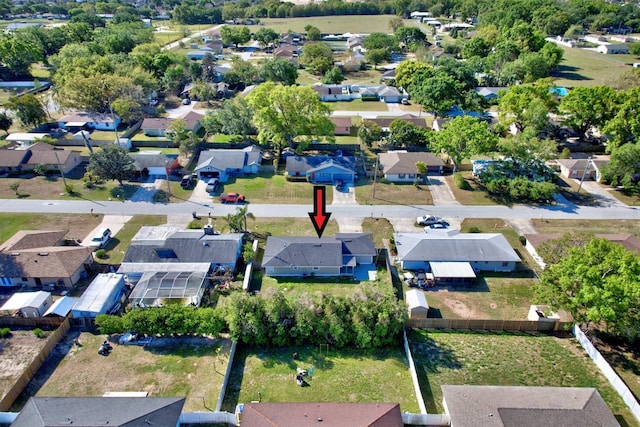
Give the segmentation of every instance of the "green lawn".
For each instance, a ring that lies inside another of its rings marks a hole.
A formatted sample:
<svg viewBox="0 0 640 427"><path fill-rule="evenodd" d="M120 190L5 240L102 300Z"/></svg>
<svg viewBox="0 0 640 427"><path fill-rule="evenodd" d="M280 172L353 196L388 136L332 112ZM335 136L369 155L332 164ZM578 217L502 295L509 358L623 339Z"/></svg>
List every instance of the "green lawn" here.
<svg viewBox="0 0 640 427"><path fill-rule="evenodd" d="M340 350L330 347L328 351L324 348L320 352L319 347L301 347L273 349L239 347L234 358L232 372L222 410L233 411L236 404L253 401L274 402L399 402L402 411L419 412L418 406L404 352L401 347L378 350L374 352L368 352L357 350ZM297 386L295 380L297 367L309 370L313 366L313 375L306 378L308 386L304 387ZM297 360L292 359L293 352L297 352L299 356Z"/></svg>
<svg viewBox="0 0 640 427"><path fill-rule="evenodd" d="M534 336L527 334L462 333L454 332L436 332L421 330L412 330L409 335L413 357L416 364L423 396L429 413L443 413L441 385L545 386L582 387L595 387L613 412L622 421L632 425L636 424L635 419L619 396L574 339L560 339L549 336Z"/></svg>
<svg viewBox="0 0 640 427"><path fill-rule="evenodd" d="M609 84L623 73L631 67L627 65L637 61L637 58L631 55L605 55L595 52L577 48L567 48L560 46L564 52L564 58L557 70L553 72L553 77L557 85L567 86L571 87L576 86L593 86Z"/></svg>
<svg viewBox="0 0 640 427"><path fill-rule="evenodd" d="M305 25L311 25L317 27L322 33L329 33L340 34L349 32L354 33L370 33L376 31L388 32L388 23L396 15L378 15L346 16L325 16L293 18L264 18L260 20L260 25L249 26L250 30L254 32L263 27L270 28L279 33L285 33L290 30L296 32L304 32ZM416 22L411 19L404 19L405 26L416 26Z"/></svg>
<svg viewBox="0 0 640 427"><path fill-rule="evenodd" d="M377 181L375 185L375 193L373 182L367 179L361 178L355 186L356 198L359 204L364 205L390 205L394 204L409 205L430 205L434 203L431 194L426 185L422 184L417 188L412 184L396 184Z"/></svg>
<svg viewBox="0 0 640 427"><path fill-rule="evenodd" d="M466 171L464 172L460 172L469 185L468 189L461 189L456 186L453 175L446 175L445 178L456 200L463 205L470 205L474 206L479 205L498 205L496 201L489 197L487 192L480 187L472 176L471 171Z"/></svg>
<svg viewBox="0 0 640 427"><path fill-rule="evenodd" d="M383 239L389 240L392 236L394 231L393 227L389 221L385 218L365 218L362 224L362 228L364 233L371 233L373 237L376 248L383 248Z"/></svg>
<svg viewBox="0 0 640 427"><path fill-rule="evenodd" d="M457 319L469 319L527 320L529 307L533 300L533 293L532 286L536 281L530 278L500 277L492 277L481 275L473 286L468 288L462 286L458 287L438 288L429 289L425 293L430 309L430 316Z"/></svg>
<svg viewBox="0 0 640 427"><path fill-rule="evenodd" d="M587 232L595 234L611 234L618 233L622 234L627 233L640 237L640 221L636 220L618 220L612 221L607 219L597 220L589 220L573 219L569 220L559 219L532 219L532 224L540 234L552 234L556 233L563 234L569 232Z"/></svg>
<svg viewBox="0 0 640 427"><path fill-rule="evenodd" d="M49 214L27 213L0 213L0 243L5 241L17 232L21 230L69 230L65 238L74 239L84 239L89 232L100 224L102 217L101 215L90 215L87 211L87 214Z"/></svg>
<svg viewBox="0 0 640 427"><path fill-rule="evenodd" d="M136 215L129 221L123 227L109 242L105 248L106 256L102 260L98 260L98 262L113 264L120 264L129 246L132 239L142 226L153 226L166 224L167 220L166 215Z"/></svg>
<svg viewBox="0 0 640 427"><path fill-rule="evenodd" d="M267 235L280 236L317 236L314 228L309 218L274 218L261 217L253 219L248 219L248 227L250 231L259 236L266 239ZM323 236L334 236L339 230L338 223L333 218L328 221ZM219 226L225 227L224 220L218 218ZM312 203L310 203L310 210L312 210Z"/></svg>
<svg viewBox="0 0 640 427"><path fill-rule="evenodd" d="M386 103L379 101L363 101L360 99L355 99L348 102L344 101L336 102L326 102L325 104L329 106L333 111L388 111L388 107Z"/></svg>

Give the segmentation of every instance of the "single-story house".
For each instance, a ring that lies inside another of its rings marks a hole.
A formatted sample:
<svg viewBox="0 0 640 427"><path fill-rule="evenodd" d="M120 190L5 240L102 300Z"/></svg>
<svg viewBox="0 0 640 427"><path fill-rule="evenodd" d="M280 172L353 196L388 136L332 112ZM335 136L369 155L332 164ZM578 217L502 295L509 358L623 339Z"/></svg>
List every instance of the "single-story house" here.
<svg viewBox="0 0 640 427"><path fill-rule="evenodd" d="M68 296L62 296L62 297L54 301L52 305L44 312L44 317L67 317L76 303L77 301L76 299Z"/></svg>
<svg viewBox="0 0 640 427"><path fill-rule="evenodd" d="M603 44L596 48L597 52L604 54L629 54L629 49L628 45L624 44L609 44L605 45Z"/></svg>
<svg viewBox="0 0 640 427"><path fill-rule="evenodd" d="M351 101L355 96L352 92L349 85L333 84L316 84L311 87L319 96L321 101L325 102L338 101Z"/></svg>
<svg viewBox="0 0 640 427"><path fill-rule="evenodd" d="M450 425L457 427L474 427L480 425L488 427L517 426L521 427L548 426L619 426L618 421L595 388L563 387L494 386L452 385L441 385L443 396L443 406L450 419Z"/></svg>
<svg viewBox="0 0 640 427"><path fill-rule="evenodd" d="M388 70L382 73L381 75L380 82L383 83L384 83L390 80L394 80L396 76L396 70L394 69L390 70Z"/></svg>
<svg viewBox="0 0 640 427"><path fill-rule="evenodd" d="M207 47L209 51L215 54L222 54L224 46L222 41L218 39L214 39L206 43L206 47Z"/></svg>
<svg viewBox="0 0 640 427"><path fill-rule="evenodd" d="M140 128L146 136L156 136L158 137L165 136L165 133L169 125L174 119L168 118L144 118Z"/></svg>
<svg viewBox="0 0 640 427"><path fill-rule="evenodd" d="M427 165L427 173L439 173L443 171L444 164L440 158L432 153L426 152L410 152L399 150L401 151L390 151L378 154L380 168L385 178L388 182L405 183L412 183L416 180L423 180L426 178L419 173L415 164L420 161Z"/></svg>
<svg viewBox="0 0 640 427"><path fill-rule="evenodd" d="M189 51L186 55L189 60L196 61L200 60L199 61L203 60L206 55L210 55L213 56L213 54L211 51L198 49L197 50L193 50Z"/></svg>
<svg viewBox="0 0 640 427"><path fill-rule="evenodd" d="M352 49L357 46L362 46L363 44L363 39L361 36L357 35L352 35L352 36L348 38L346 42L347 48L351 50Z"/></svg>
<svg viewBox="0 0 640 427"><path fill-rule="evenodd" d="M47 137L51 137L51 133L42 133L30 132L28 133L20 132L8 134L4 141L19 143L18 144L22 147L26 148L37 142L43 138Z"/></svg>
<svg viewBox="0 0 640 427"><path fill-rule="evenodd" d="M561 238L564 235L557 233L552 233L550 234L524 234L526 241L525 248L532 256L541 268L547 267L542 258L537 251L541 244L547 241ZM603 238L611 242L618 243L624 247L629 251L634 252L640 255L640 239L634 235L626 233L619 234L597 234L593 237L599 238Z"/></svg>
<svg viewBox="0 0 640 427"><path fill-rule="evenodd" d="M403 269L408 270L422 270L428 272L433 272L432 264L440 266L434 263L455 263L460 277L451 272L451 265L441 266L447 271L446 282L452 282L467 277L470 273L469 266L475 272L483 271L506 272L514 271L521 259L501 233L461 233L456 230L438 230L430 233L394 233L399 260ZM434 273L434 280L439 280Z"/></svg>
<svg viewBox="0 0 640 427"><path fill-rule="evenodd" d="M62 246L67 231L56 230L46 231L23 230L16 233L0 247L0 286L21 286L34 287L38 286L55 287L59 286L69 288L76 284L81 278L86 276L88 269L93 261L91 248L79 246Z"/></svg>
<svg viewBox="0 0 640 427"><path fill-rule="evenodd" d="M202 127L201 121L204 117L204 115L194 111L190 111L183 116L179 118L185 122L185 129L192 132L197 133Z"/></svg>
<svg viewBox="0 0 640 427"><path fill-rule="evenodd" d="M333 183L339 179L346 183L353 183L356 179L356 169L355 162L351 157L341 156L332 157L330 156L318 155L320 156L288 156L286 159L285 176L292 178L305 178L312 183Z"/></svg>
<svg viewBox="0 0 640 427"><path fill-rule="evenodd" d="M267 276L294 276L298 277L311 276L354 276L357 265L372 265L377 252L370 234L360 233L339 233L332 237L323 237L319 239L314 237L302 237L268 236L262 264Z"/></svg>
<svg viewBox="0 0 640 427"><path fill-rule="evenodd" d="M423 128L427 130L428 127L424 118L420 117L410 114L406 114L398 117L386 118L380 118L364 119L373 122L377 124L381 127L383 131L388 132L390 128L391 123L398 120L408 123L412 124L414 126Z"/></svg>
<svg viewBox="0 0 640 427"><path fill-rule="evenodd" d="M419 289L411 289L406 292L406 301L408 308L409 318L413 319L418 318L427 318L428 316L429 306L423 291Z"/></svg>
<svg viewBox="0 0 640 427"><path fill-rule="evenodd" d="M335 129L334 134L337 135L350 135L352 127L352 122L350 117L341 117L333 116L329 118L333 124Z"/></svg>
<svg viewBox="0 0 640 427"><path fill-rule="evenodd" d="M95 130L113 131L120 125L121 121L119 117L109 114L87 113L80 112L68 115L58 120L58 125L63 128L68 129L76 129L78 130L84 128Z"/></svg>
<svg viewBox="0 0 640 427"><path fill-rule="evenodd" d="M297 64L298 62L298 56L300 52L300 46L289 44L282 44L276 48L273 52L273 56L282 59L288 60Z"/></svg>
<svg viewBox="0 0 640 427"><path fill-rule="evenodd" d="M88 319L90 324L94 318L100 314L107 314L117 310L123 301L123 297L126 292L125 276L123 274L111 273L97 275L76 303L72 310L73 319Z"/></svg>
<svg viewBox="0 0 640 427"><path fill-rule="evenodd" d="M88 427L111 426L139 426L146 425L169 426L180 426L180 417L185 401L185 397L31 397L10 426L15 427L45 427L64 424L68 425Z"/></svg>
<svg viewBox="0 0 640 427"><path fill-rule="evenodd" d="M31 150L0 149L0 173L5 173L20 172L22 169L22 164L27 162L31 154Z"/></svg>
<svg viewBox="0 0 640 427"><path fill-rule="evenodd" d="M244 404L241 416L242 427L262 427L266 425L273 427L304 426L311 426L311 420L315 424L321 424L333 427L404 427L399 403L353 403L331 402L311 403L303 402L287 403L253 402Z"/></svg>
<svg viewBox="0 0 640 427"><path fill-rule="evenodd" d="M39 142L32 145L28 148L31 154L26 162L22 164L22 171L32 170L39 165L44 165L50 170L60 171L63 173L67 173L82 163L81 152L58 148L43 142Z"/></svg>
<svg viewBox="0 0 640 427"><path fill-rule="evenodd" d="M258 174L262 160L262 150L255 145L251 145L242 149L218 149L204 150L200 152L198 163L193 172L198 174L198 179L218 178L222 183L227 182L230 177L235 176L253 175Z"/></svg>
<svg viewBox="0 0 640 427"><path fill-rule="evenodd" d="M474 90L481 96L486 100L490 100L497 99L501 91L507 92L509 87L476 87Z"/></svg>
<svg viewBox="0 0 640 427"><path fill-rule="evenodd" d="M51 293L43 291L38 291L34 292L16 292L0 307L0 311L7 312L23 317L28 317L32 318L43 317L48 308L53 305L53 301Z"/></svg>
<svg viewBox="0 0 640 427"><path fill-rule="evenodd" d="M377 94L379 100L388 103L400 103L404 96L398 89L392 86L383 86L378 89Z"/></svg>
<svg viewBox="0 0 640 427"><path fill-rule="evenodd" d="M141 151L139 152L129 153L129 155L134 161L133 165L134 169L134 176L137 175L153 177L165 177L171 174L171 171L180 168L180 166L177 157L165 155L158 151Z"/></svg>
<svg viewBox="0 0 640 427"><path fill-rule="evenodd" d="M580 179L584 176L585 179L598 181L599 183L602 177L601 169L609 163L609 159L557 159L556 161L560 167L560 174L568 178L573 178Z"/></svg>

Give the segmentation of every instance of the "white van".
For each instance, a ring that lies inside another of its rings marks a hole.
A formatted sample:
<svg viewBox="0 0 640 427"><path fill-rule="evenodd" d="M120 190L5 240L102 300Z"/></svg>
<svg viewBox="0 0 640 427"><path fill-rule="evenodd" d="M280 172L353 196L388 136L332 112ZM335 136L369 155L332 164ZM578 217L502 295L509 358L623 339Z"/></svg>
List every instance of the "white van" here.
<svg viewBox="0 0 640 427"><path fill-rule="evenodd" d="M108 228L101 228L92 238L88 246L98 249L103 248L107 244L111 237L111 230Z"/></svg>

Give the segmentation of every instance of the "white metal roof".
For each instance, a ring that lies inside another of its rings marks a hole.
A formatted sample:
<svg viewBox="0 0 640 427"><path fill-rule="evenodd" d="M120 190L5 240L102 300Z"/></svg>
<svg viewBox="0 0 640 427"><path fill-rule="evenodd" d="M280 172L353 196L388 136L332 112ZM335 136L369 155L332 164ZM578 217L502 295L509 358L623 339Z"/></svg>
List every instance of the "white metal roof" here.
<svg viewBox="0 0 640 427"><path fill-rule="evenodd" d="M425 296L422 290L415 289L411 289L406 292L406 302L410 309L421 307L428 309L429 307Z"/></svg>
<svg viewBox="0 0 640 427"><path fill-rule="evenodd" d="M54 314L65 318L75 305L77 301L76 299L67 296L63 296L63 297L55 301L44 314L45 317L50 314Z"/></svg>
<svg viewBox="0 0 640 427"><path fill-rule="evenodd" d="M105 306L113 292L120 287L124 287L124 274L108 273L106 274L100 274L94 279L73 308L74 311L79 311L97 313L104 313L107 308Z"/></svg>
<svg viewBox="0 0 640 427"><path fill-rule="evenodd" d="M33 141L37 139L41 139L45 137L50 137L50 133L12 133L6 137L6 141Z"/></svg>
<svg viewBox="0 0 640 427"><path fill-rule="evenodd" d="M39 308L51 295L49 292L41 291L36 292L18 292L13 294L0 309L1 310L12 311L16 311L26 307Z"/></svg>
<svg viewBox="0 0 640 427"><path fill-rule="evenodd" d="M156 272L166 272L175 271L180 272L185 271L207 273L211 267L211 263L122 263L117 273L133 273Z"/></svg>
<svg viewBox="0 0 640 427"><path fill-rule="evenodd" d="M429 262L432 272L435 278L475 278L476 274L471 266L468 262Z"/></svg>

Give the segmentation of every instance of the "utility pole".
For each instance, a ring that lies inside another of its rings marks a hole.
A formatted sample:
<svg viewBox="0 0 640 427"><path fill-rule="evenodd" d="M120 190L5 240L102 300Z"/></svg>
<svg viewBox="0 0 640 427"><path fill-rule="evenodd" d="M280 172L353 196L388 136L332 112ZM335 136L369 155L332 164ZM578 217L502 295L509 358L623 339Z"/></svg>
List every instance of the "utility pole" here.
<svg viewBox="0 0 640 427"><path fill-rule="evenodd" d="M374 169L374 177L372 191L372 198L376 199L375 198L375 192L377 177L377 172L379 164L379 157L377 154L376 159L376 163Z"/></svg>
<svg viewBox="0 0 640 427"><path fill-rule="evenodd" d="M579 194L583 183L592 161L592 157L590 155L587 160L587 163L583 172L579 185L577 192Z"/></svg>
<svg viewBox="0 0 640 427"><path fill-rule="evenodd" d="M57 152L55 151L56 149L54 148L54 155L55 155L59 170L60 170L63 181L64 186L66 192L67 184L66 180L62 166L60 163Z"/></svg>

